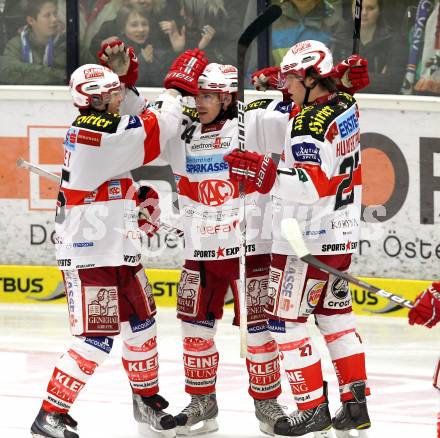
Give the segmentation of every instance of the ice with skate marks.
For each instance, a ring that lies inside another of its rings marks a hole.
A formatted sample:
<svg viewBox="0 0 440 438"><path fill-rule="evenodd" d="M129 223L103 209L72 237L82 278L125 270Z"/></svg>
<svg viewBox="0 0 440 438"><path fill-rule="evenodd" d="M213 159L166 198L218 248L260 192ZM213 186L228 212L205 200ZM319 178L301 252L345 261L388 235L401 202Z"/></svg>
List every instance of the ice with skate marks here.
<svg viewBox="0 0 440 438"><path fill-rule="evenodd" d="M204 420L190 426L177 426L176 429L177 436L195 436L217 431L219 429L216 417L211 419Z"/></svg>
<svg viewBox="0 0 440 438"><path fill-rule="evenodd" d="M312 432L302 436L304 438L336 438L351 438L368 438L367 431L363 430L355 430L343 431L331 429L322 431ZM279 435L275 435L275 438L286 438L285 436Z"/></svg>
<svg viewBox="0 0 440 438"><path fill-rule="evenodd" d="M141 436L148 438L172 438L176 437L176 428L166 430L158 429L154 428L152 425L145 423L139 423L138 426L138 431Z"/></svg>
<svg viewBox="0 0 440 438"><path fill-rule="evenodd" d="M347 431L335 430L336 436L336 438L368 438L369 436L367 431L365 430L357 430L353 429Z"/></svg>

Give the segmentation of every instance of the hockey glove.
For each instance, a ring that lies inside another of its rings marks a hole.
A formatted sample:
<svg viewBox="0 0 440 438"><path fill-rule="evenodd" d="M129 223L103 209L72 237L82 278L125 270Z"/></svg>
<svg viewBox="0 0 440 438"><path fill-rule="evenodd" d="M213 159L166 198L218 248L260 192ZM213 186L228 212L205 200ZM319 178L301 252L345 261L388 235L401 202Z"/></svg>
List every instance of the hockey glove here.
<svg viewBox="0 0 440 438"><path fill-rule="evenodd" d="M440 320L440 282L434 283L424 291L418 295L415 301L414 306L409 312L408 316L410 325L418 324L431 328L437 324Z"/></svg>
<svg viewBox="0 0 440 438"><path fill-rule="evenodd" d="M101 50L97 54L101 64L109 68L119 76L120 81L128 87L134 87L138 78L138 71L139 63L133 48L125 45L123 41L119 40L115 40L109 43L105 43L101 46Z"/></svg>
<svg viewBox="0 0 440 438"><path fill-rule="evenodd" d="M284 81L281 76L280 67L270 67L264 68L253 73L251 77L253 86L259 91L276 90L281 91L283 95L283 102L291 101L291 97L286 88Z"/></svg>
<svg viewBox="0 0 440 438"><path fill-rule="evenodd" d="M204 56L205 52L195 48L196 49L186 51L175 59L171 67L164 80L164 87L168 89L173 88L178 90L185 96L198 94L198 79L208 63L208 59Z"/></svg>
<svg viewBox="0 0 440 438"><path fill-rule="evenodd" d="M337 80L339 80L338 85L338 89L341 91L353 94L368 86L370 82L368 71L368 61L364 58L358 55L353 55L342 61L334 67L332 76Z"/></svg>
<svg viewBox="0 0 440 438"><path fill-rule="evenodd" d="M264 155L248 150L242 152L238 149L232 150L232 152L225 156L224 160L228 163L229 169L230 179L234 181L249 183L260 193L265 194L269 192L274 184L276 176L276 166L272 159L268 155Z"/></svg>
<svg viewBox="0 0 440 438"><path fill-rule="evenodd" d="M139 214L138 223L139 227L148 237L152 237L159 229L159 220L161 211L159 205L159 197L157 192L151 186L141 186L138 192L139 208Z"/></svg>

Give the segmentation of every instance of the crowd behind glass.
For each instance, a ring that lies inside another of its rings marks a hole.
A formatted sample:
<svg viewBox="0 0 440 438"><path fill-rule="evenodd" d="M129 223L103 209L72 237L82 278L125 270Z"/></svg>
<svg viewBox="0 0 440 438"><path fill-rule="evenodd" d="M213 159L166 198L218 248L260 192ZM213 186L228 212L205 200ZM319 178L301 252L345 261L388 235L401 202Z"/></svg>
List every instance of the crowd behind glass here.
<svg viewBox="0 0 440 438"><path fill-rule="evenodd" d="M162 80L173 59L185 49L197 47L205 50L210 61L225 64L236 64L236 42L244 27L257 15L257 0L77 0L79 13L80 64L97 62L96 54L102 42L118 38L134 48L140 61L138 86L162 86ZM371 83L363 92L440 96L440 0L363 0L360 54L368 59ZM63 85L67 84L66 55L69 51L66 40L66 0L0 0L0 84L19 85ZM350 0L273 0L269 3L280 4L284 13L272 27L268 46L270 65L278 65L287 49L301 40L314 39L321 41L332 49L337 62L351 54L353 29L352 18L354 1ZM249 72L266 66L256 64L256 49L250 59Z"/></svg>

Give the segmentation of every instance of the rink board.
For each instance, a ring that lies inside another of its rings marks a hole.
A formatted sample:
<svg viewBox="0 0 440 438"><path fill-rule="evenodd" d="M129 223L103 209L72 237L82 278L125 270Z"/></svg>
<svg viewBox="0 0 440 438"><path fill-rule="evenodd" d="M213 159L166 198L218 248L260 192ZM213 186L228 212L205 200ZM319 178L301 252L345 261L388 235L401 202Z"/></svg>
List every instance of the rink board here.
<svg viewBox="0 0 440 438"><path fill-rule="evenodd" d="M0 303L33 303L37 304L52 303L64 303L64 288L61 274L58 268L53 266L17 266L0 266ZM389 316L403 317L407 315L407 310L395 305L384 299L351 284L353 307L356 314L363 315L379 314ZM146 273L152 285L153 293L158 307L174 307L176 303L178 283L181 271L176 270L146 269ZM363 280L381 288L403 296L408 299L413 300L420 291L429 285L432 281L380 278L371 278L359 277Z"/></svg>
<svg viewBox="0 0 440 438"><path fill-rule="evenodd" d="M440 97L359 94L358 99L361 115L362 179L363 183L362 204L361 239L358 246L359 257L354 257L350 270L354 274L377 278L431 279L437 277L440 258L439 226L440 222L440 191L438 183L440 172L440 132L437 121L440 114ZM62 145L68 127L77 114L66 87L0 86L0 147L2 159L0 165L0 228L7 231L0 234L1 265L40 265L51 266L56 264L54 246L54 212L58 190L57 183L15 167L19 156L52 172L60 174L64 151ZM169 167L157 163L134 170L134 180L155 186L160 195L161 219L165 222L178 227L181 221L175 201L177 196L174 177ZM179 269L183 262L183 242L164 230L146 242L142 260L144 266L160 269ZM347 238L337 243L346 244L350 241L350 221L346 221L342 210L333 226L341 230ZM246 102L263 98L277 98L277 92L263 93L246 91ZM154 101L160 89L142 89L141 93ZM221 196L218 188L213 191L216 197ZM261 215L271 214L269 206ZM200 213L209 212L202 207Z"/></svg>

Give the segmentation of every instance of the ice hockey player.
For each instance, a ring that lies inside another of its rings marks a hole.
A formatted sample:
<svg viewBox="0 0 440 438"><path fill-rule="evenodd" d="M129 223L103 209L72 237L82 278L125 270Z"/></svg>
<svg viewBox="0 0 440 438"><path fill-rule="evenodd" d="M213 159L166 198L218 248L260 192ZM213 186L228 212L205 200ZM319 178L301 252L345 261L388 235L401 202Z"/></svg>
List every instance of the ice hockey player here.
<svg viewBox="0 0 440 438"><path fill-rule="evenodd" d="M226 293L230 287L236 299L239 273L239 200L238 185L230 181L228 169L224 156L238 146L238 137L236 98L237 90L237 70L235 66L210 63L199 78L198 93L195 97L195 108L185 107L184 113L185 118L179 145L173 144L160 156L170 164L175 175L179 199L179 205L185 237L184 262L178 293L177 311L181 322L184 355L185 390L191 397L191 402L176 418L178 434L190 435L211 432L218 428L216 419L218 412L215 390L219 357L215 342L217 321L222 318ZM248 224L247 289L249 293L248 305L248 346L246 362L249 375L249 393L254 400L256 414L262 430L272 434L275 421L285 415L276 399L280 392L280 374L277 348L267 329L264 308L267 291L267 280L270 263L270 232L266 238L254 230L261 230L261 208L269 197L259 194L254 188L246 195ZM239 309L236 303L234 324L238 324Z"/></svg>
<svg viewBox="0 0 440 438"><path fill-rule="evenodd" d="M440 282L433 282L427 289L423 291L417 296L413 307L409 312L408 316L410 326L415 324L424 326L430 328L434 327L440 320ZM440 390L440 358L434 371L433 386L438 390ZM437 438L440 438L440 397L438 406L439 405L437 417Z"/></svg>
<svg viewBox="0 0 440 438"><path fill-rule="evenodd" d="M173 416L164 412L169 403L158 393L158 359L156 341L155 305L151 288L140 262L139 231L138 227L139 199L130 171L149 162L158 156L161 148L180 128L182 117L181 93L197 89L197 80L207 63L199 49L188 51L178 57L168 75L168 89L162 94L160 111L145 107L144 99L140 98L134 87L137 67L133 53L122 46L126 60L122 87L118 75L107 67L93 64L83 65L72 73L69 86L74 105L79 109L79 115L67 132L64 144L64 162L55 218L57 239L56 258L63 275L67 299L71 332L74 338L70 348L58 361L48 384L46 396L31 429L33 437L78 438L77 423L69 414L71 406L90 377L110 353L114 336L120 333L123 339L122 362L132 389L133 409L135 418L143 432L153 431L165 437L175 436L175 421ZM136 109L129 115L120 115L120 108L123 98ZM117 46L111 48L117 53Z"/></svg>
<svg viewBox="0 0 440 438"><path fill-rule="evenodd" d="M176 417L178 434L192 434L212 431L218 428L216 418L218 410L215 395L218 355L214 340L217 322L222 317L224 298L230 286L237 301L239 240L238 185L230 179L223 157L237 146L236 94L237 90L237 69L233 66L210 63L199 79L199 93L196 97L196 109L186 108L181 147L169 149L161 155L171 164L175 176L185 235L185 263L179 287L178 302L178 314L182 321L186 390L191 396L191 403ZM255 410L262 431L272 434L275 422L286 415L275 400L280 392L278 352L268 332L263 310L267 297L267 284L271 244L269 195L258 193L254 187L248 187L246 198L247 242L247 278L248 338L247 365L250 383L249 394L254 398ZM281 152L292 103L263 99L248 105L245 117L247 142L262 153ZM340 66L347 77L351 66L347 63ZM237 303L235 309L237 325L239 311Z"/></svg>
<svg viewBox="0 0 440 438"><path fill-rule="evenodd" d="M371 427L365 398L369 393L366 375L364 353L351 308L351 296L346 282L311 267L297 259L280 229L282 219L294 216L299 221L307 244L312 254L335 268L346 270L350 266L351 256L357 247L360 223L361 179L359 113L355 99L350 94L337 91L336 82L331 76L338 74L333 67L332 54L326 46L318 41L309 40L297 44L288 51L281 64L281 72L285 77L287 91L301 110L289 121L283 153L277 169L271 158L251 151L244 152L234 151L227 158L232 179L252 184L262 193L273 192L273 244L266 310L270 332L277 343L298 409L289 417L278 420L274 428L276 436L299 436L314 432L316 436L325 436L332 425L342 437L351 429L361 430ZM314 314L317 325L325 339L337 374L342 405L332 420L330 415L319 353L308 334L305 323L310 314Z"/></svg>

